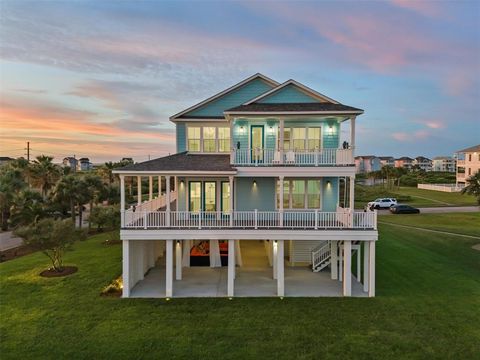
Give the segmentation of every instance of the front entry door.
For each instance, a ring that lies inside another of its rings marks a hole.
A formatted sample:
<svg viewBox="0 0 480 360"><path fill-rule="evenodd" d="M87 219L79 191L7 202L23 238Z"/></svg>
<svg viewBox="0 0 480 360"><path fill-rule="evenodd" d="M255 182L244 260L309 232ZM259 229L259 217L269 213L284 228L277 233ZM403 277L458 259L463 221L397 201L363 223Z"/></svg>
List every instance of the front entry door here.
<svg viewBox="0 0 480 360"><path fill-rule="evenodd" d="M252 125L251 128L251 157L254 162L263 162L264 136L264 125Z"/></svg>
<svg viewBox="0 0 480 360"><path fill-rule="evenodd" d="M216 210L216 182L204 182L204 211L207 212L215 212Z"/></svg>

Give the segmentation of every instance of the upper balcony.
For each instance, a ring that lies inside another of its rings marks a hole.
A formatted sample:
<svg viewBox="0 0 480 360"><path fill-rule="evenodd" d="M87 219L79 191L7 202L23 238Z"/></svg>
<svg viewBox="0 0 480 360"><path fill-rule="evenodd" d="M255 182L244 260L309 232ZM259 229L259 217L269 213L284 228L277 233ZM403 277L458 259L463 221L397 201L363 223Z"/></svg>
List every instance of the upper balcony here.
<svg viewBox="0 0 480 360"><path fill-rule="evenodd" d="M309 150L280 150L272 149L256 148L254 149L233 149L231 153L231 163L236 166L343 166L354 165L353 149L338 149L332 148Z"/></svg>

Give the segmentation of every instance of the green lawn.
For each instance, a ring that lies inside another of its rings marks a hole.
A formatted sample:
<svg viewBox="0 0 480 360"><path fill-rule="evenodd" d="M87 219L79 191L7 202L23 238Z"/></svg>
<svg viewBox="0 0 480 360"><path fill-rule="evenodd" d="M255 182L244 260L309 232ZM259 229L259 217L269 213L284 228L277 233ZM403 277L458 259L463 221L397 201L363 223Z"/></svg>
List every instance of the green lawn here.
<svg viewBox="0 0 480 360"><path fill-rule="evenodd" d="M380 186L374 186L370 187L357 185L356 189L365 191L364 198L356 198L355 207L358 208L363 208L368 201L372 201L379 197L385 197L394 196L399 198L399 202L418 207L433 207L456 206L472 206L477 205L475 197L468 195L463 195L459 193L451 193L429 190L419 189L415 187L403 187L387 190ZM406 196L410 198L407 200L403 200L401 199Z"/></svg>
<svg viewBox="0 0 480 360"><path fill-rule="evenodd" d="M75 251L68 253L67 263L79 266L79 272L67 278L41 278L37 275L48 263L42 254L34 254L0 264L0 341L1 359L38 359L42 358L95 359L108 358L131 359L221 359L311 359L315 358L336 359L446 359L477 359L480 352L480 252L470 249L479 240L435 234L385 225L380 225L381 238L377 246L377 298L311 298L215 299L133 299L101 298L99 294L102 288L121 272L121 246L105 246L102 242L107 235L96 236L75 245ZM442 224L451 221L441 217Z"/></svg>
<svg viewBox="0 0 480 360"><path fill-rule="evenodd" d="M456 213L434 214L423 214L419 215L415 214L387 215L383 216L379 216L379 221L416 227L462 234L476 236L480 237L480 212L475 213Z"/></svg>

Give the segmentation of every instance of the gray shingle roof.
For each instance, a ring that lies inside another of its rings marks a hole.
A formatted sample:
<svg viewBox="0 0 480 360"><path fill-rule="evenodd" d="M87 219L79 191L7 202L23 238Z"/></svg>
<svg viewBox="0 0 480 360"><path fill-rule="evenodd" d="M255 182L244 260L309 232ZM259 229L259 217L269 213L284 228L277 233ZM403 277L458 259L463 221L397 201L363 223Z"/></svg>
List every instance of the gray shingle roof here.
<svg viewBox="0 0 480 360"><path fill-rule="evenodd" d="M187 152L182 152L176 154L139 163L130 165L117 169L118 172L129 171L220 171L225 172L237 170L230 164L230 154L214 154L210 155L200 154L191 154Z"/></svg>
<svg viewBox="0 0 480 360"><path fill-rule="evenodd" d="M480 144L478 145L477 145L461 150L457 151L457 153L475 152L480 152Z"/></svg>
<svg viewBox="0 0 480 360"><path fill-rule="evenodd" d="M254 103L247 105L243 105L239 106L226 110L226 112L273 112L271 113L280 112L299 112L310 111L314 112L319 111L343 111L362 112L364 110L353 107L341 104L325 103L317 102L319 103Z"/></svg>

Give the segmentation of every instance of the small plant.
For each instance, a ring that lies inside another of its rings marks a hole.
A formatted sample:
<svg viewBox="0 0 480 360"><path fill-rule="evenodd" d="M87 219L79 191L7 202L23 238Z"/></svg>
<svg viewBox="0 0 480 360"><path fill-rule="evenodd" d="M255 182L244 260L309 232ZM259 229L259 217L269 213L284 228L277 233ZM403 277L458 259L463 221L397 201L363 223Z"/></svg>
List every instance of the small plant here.
<svg viewBox="0 0 480 360"><path fill-rule="evenodd" d="M102 296L121 296L123 285L122 277L118 277L105 287L103 289L101 293Z"/></svg>

